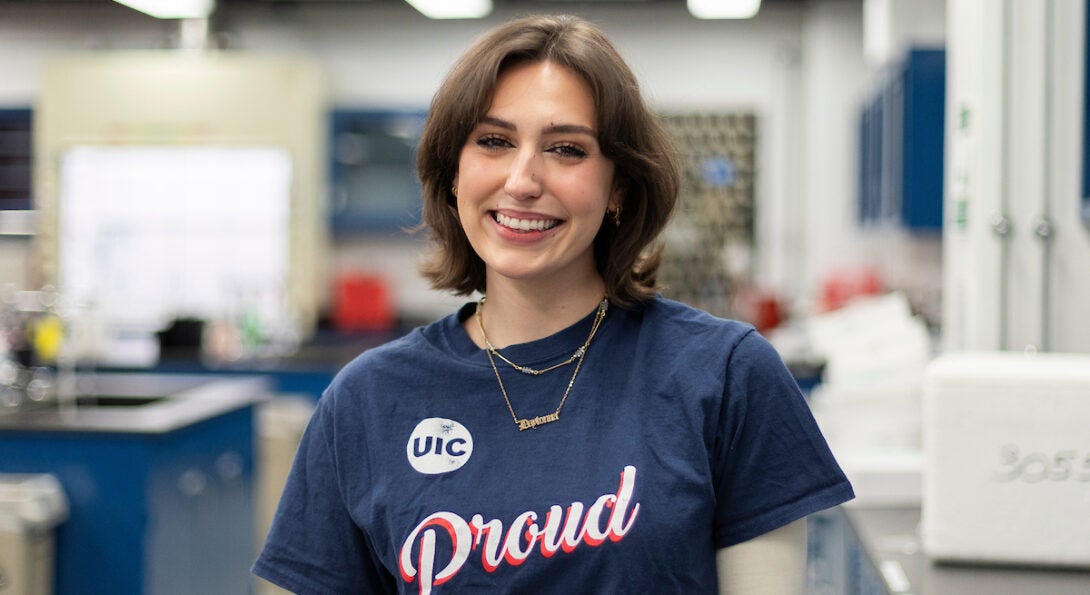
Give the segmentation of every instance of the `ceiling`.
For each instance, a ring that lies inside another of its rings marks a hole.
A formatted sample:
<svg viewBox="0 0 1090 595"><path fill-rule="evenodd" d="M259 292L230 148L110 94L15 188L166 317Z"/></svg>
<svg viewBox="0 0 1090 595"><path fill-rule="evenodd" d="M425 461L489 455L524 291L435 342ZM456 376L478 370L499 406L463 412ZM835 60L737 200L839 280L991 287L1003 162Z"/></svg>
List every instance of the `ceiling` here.
<svg viewBox="0 0 1090 595"><path fill-rule="evenodd" d="M496 6L584 5L615 6L632 5L682 5L685 0L492 0ZM404 0L216 0L220 6L271 5L294 6L319 5L375 5L404 4ZM114 0L0 0L0 4L34 4L38 5L49 4L112 4ZM805 4L808 0L761 0L764 5L796 5Z"/></svg>
<svg viewBox="0 0 1090 595"><path fill-rule="evenodd" d="M361 9L381 7L402 7L406 10L413 10L402 0L215 0L218 6L212 18L218 22L224 18L230 19L247 9L266 9L289 15L294 14L296 10L310 8L334 8L342 10L357 7ZM665 9L674 6L684 11L685 0L491 0L499 11L508 13L527 12L578 11L582 9L601 9L622 10L626 7L656 7ZM38 7L62 10L66 7L86 7L99 6L113 14L136 13L135 11L112 0L0 0L0 8L7 6L33 8ZM762 8L773 8L796 10L813 2L830 1L859 2L863 0L762 0Z"/></svg>

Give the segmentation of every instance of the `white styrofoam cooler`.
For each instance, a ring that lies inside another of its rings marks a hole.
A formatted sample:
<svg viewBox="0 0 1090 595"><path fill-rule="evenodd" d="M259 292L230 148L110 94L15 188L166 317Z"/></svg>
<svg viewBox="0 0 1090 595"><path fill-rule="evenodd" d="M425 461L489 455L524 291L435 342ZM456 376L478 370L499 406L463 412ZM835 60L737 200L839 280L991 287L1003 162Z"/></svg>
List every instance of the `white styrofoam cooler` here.
<svg viewBox="0 0 1090 595"><path fill-rule="evenodd" d="M923 399L924 464L922 514L922 537L926 554L937 560L1090 567L1090 355L1010 352L966 352L941 355L926 370Z"/></svg>

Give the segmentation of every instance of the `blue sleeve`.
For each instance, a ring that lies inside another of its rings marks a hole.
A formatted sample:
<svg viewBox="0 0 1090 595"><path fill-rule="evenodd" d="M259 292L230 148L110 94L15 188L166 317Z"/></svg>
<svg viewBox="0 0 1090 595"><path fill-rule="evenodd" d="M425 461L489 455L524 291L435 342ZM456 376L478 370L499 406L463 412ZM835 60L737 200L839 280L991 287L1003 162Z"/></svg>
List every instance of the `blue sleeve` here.
<svg viewBox="0 0 1090 595"><path fill-rule="evenodd" d="M715 536L717 547L728 547L754 538L818 511L847 501L854 496L850 484L833 457L794 379L773 347L755 331L750 331L737 343L727 362L725 392L713 458L717 504Z"/></svg>
<svg viewBox="0 0 1090 595"><path fill-rule="evenodd" d="M392 577L377 561L362 532L352 519L345 501L338 458L335 400L330 389L319 402L303 436L264 547L253 567L253 573L281 587L301 595L315 593L396 593Z"/></svg>

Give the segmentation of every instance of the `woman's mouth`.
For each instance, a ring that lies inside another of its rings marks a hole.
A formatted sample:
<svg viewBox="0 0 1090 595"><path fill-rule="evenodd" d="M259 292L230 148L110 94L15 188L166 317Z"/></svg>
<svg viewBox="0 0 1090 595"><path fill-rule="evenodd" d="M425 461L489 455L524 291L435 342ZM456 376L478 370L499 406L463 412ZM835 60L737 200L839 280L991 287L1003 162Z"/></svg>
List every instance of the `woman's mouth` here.
<svg viewBox="0 0 1090 595"><path fill-rule="evenodd" d="M544 231L559 225L561 221L557 219L532 219L511 217L498 213L493 212L493 219L500 225L508 229L519 232Z"/></svg>

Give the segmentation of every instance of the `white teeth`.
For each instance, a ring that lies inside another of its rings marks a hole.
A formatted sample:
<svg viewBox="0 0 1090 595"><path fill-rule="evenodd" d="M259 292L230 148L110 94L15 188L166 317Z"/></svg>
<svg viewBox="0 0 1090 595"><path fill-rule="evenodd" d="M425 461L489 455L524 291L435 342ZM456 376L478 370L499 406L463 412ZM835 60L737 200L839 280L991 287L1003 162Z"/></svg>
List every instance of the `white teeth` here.
<svg viewBox="0 0 1090 595"><path fill-rule="evenodd" d="M522 231L541 231L549 229L557 225L560 221L551 219L547 220L543 219L520 219L496 213L495 220L500 224L511 229Z"/></svg>

